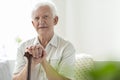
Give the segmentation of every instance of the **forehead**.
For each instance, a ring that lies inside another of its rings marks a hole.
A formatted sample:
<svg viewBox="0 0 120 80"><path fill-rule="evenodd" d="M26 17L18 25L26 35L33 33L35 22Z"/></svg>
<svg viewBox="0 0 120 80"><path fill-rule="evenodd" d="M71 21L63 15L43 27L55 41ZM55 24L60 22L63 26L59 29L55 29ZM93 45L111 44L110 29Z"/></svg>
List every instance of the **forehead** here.
<svg viewBox="0 0 120 80"><path fill-rule="evenodd" d="M35 15L42 15L47 14L52 15L52 11L49 6L41 6L37 8L34 12Z"/></svg>

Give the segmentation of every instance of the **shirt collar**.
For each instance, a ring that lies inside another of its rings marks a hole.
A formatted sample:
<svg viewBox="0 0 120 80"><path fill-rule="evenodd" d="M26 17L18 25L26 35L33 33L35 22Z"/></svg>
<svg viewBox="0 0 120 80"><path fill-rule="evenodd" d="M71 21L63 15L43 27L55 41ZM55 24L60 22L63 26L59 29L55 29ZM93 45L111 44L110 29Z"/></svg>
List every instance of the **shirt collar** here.
<svg viewBox="0 0 120 80"><path fill-rule="evenodd" d="M53 36L47 45L51 45L55 47L57 47L57 35L54 34ZM36 36L33 44L35 45L36 44L41 44L39 42L38 35L37 38Z"/></svg>
<svg viewBox="0 0 120 80"><path fill-rule="evenodd" d="M54 34L52 38L49 43L50 44L56 47L57 47L57 43L58 45L57 40L57 35Z"/></svg>

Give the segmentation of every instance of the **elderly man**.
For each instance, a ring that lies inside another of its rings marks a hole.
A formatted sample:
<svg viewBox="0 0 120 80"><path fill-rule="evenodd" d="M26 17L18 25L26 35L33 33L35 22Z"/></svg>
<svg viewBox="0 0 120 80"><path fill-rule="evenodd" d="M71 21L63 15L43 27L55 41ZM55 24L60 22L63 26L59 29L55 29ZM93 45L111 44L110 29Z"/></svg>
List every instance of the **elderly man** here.
<svg viewBox="0 0 120 80"><path fill-rule="evenodd" d="M48 1L42 1L35 5L35 6L32 11L32 23L34 27L38 34L38 36L34 38L22 43L18 49L17 53L17 57L15 69L13 76L13 80L26 80L27 76L27 70L28 62L26 58L24 55L25 51L30 52L28 53L32 55L31 72L31 80L72 80L74 76L73 72L75 60L75 50L72 44L69 42L61 38L54 33L54 28L58 21L58 18L55 5L52 2Z"/></svg>

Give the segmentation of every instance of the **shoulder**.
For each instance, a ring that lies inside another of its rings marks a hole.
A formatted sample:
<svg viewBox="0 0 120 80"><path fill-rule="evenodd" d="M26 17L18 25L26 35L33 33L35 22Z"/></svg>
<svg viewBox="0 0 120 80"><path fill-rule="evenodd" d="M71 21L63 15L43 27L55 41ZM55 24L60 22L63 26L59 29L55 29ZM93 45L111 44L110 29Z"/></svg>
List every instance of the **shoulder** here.
<svg viewBox="0 0 120 80"><path fill-rule="evenodd" d="M23 48L33 44L36 38L36 37L33 38L25 40L20 43L18 48L24 47Z"/></svg>
<svg viewBox="0 0 120 80"><path fill-rule="evenodd" d="M74 45L69 41L64 39L65 38L59 37L61 36L57 36L58 46L63 48L69 50L69 49L75 51Z"/></svg>
<svg viewBox="0 0 120 80"><path fill-rule="evenodd" d="M63 38L59 36L57 36L58 45L59 44L66 46L69 45L69 46L73 46L73 45L70 41L66 40Z"/></svg>

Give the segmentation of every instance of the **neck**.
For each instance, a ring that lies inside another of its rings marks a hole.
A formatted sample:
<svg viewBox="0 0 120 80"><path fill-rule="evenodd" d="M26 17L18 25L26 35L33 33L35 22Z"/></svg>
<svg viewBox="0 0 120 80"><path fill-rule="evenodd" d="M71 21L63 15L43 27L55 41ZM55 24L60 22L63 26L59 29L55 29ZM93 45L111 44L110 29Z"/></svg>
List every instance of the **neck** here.
<svg viewBox="0 0 120 80"><path fill-rule="evenodd" d="M45 48L47 44L48 44L52 37L53 37L54 33L52 34L41 35L37 36L39 37L39 40L42 46Z"/></svg>

